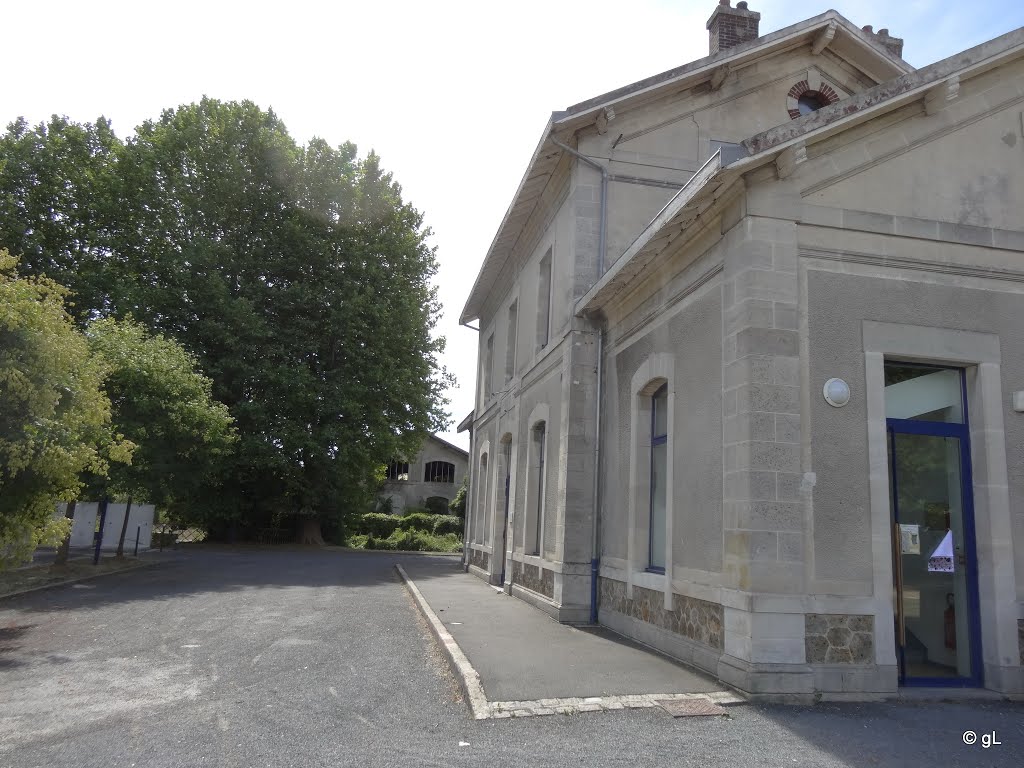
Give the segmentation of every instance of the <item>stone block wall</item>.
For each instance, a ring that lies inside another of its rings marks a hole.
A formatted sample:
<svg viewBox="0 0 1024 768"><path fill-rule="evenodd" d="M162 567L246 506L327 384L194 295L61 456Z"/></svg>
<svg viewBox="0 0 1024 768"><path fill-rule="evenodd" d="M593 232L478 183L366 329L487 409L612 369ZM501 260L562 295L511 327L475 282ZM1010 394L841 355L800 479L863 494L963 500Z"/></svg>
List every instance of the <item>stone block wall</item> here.
<svg viewBox="0 0 1024 768"><path fill-rule="evenodd" d="M874 617L870 615L818 614L808 614L805 618L805 631L806 659L808 663L831 664L870 664L874 662Z"/></svg>
<svg viewBox="0 0 1024 768"><path fill-rule="evenodd" d="M723 609L721 605L673 593L671 610L664 609L664 596L663 592L633 586L633 599L626 598L626 583L602 577L600 581L600 607L649 623L686 638L718 650L724 648Z"/></svg>
<svg viewBox="0 0 1024 768"><path fill-rule="evenodd" d="M489 561L489 557L488 553L474 549L470 549L469 562L470 565L475 566L485 571L488 571Z"/></svg>
<svg viewBox="0 0 1024 768"><path fill-rule="evenodd" d="M542 595L551 600L554 596L554 572L534 565L526 564L516 561L513 565L513 582L527 589Z"/></svg>

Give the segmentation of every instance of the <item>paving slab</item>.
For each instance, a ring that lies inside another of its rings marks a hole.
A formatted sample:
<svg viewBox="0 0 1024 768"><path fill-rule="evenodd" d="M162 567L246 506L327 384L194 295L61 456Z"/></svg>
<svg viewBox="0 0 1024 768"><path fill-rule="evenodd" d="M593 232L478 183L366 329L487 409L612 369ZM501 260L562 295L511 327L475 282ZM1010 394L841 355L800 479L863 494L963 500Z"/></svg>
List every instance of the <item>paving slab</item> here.
<svg viewBox="0 0 1024 768"><path fill-rule="evenodd" d="M723 690L720 682L601 627L574 627L558 623L538 609L491 586L462 570L457 561L407 558L401 564L437 616L479 674L488 701L518 701L634 695L704 693Z"/></svg>

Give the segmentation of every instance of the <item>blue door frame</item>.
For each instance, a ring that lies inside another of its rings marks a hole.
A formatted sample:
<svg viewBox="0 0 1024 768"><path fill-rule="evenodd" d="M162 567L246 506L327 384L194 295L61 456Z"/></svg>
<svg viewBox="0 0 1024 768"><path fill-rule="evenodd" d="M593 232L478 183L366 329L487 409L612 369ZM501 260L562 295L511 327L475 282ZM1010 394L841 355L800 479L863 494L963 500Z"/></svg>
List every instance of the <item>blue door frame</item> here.
<svg viewBox="0 0 1024 768"><path fill-rule="evenodd" d="M970 677L905 677L904 646L897 647L900 685L927 687L980 687L983 683L983 671L981 645L980 610L977 570L977 554L973 500L973 482L971 470L969 428L964 371L960 370L964 423L960 424L891 418L887 418L887 433L890 449L890 470L894 523L900 522L898 488L899 478L896 469L896 435L900 434L928 436L957 439L959 443L964 544L968 614L968 631L971 647L970 659L971 673ZM894 557L901 557L897 541Z"/></svg>

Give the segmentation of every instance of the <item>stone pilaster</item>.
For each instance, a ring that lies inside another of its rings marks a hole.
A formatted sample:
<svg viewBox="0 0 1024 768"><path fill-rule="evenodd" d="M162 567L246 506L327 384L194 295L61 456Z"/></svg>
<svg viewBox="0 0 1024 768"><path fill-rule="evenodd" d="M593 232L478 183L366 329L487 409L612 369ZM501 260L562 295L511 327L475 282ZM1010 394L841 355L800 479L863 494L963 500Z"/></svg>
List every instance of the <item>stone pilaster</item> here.
<svg viewBox="0 0 1024 768"><path fill-rule="evenodd" d="M790 221L747 215L727 235L724 281L723 322L723 409L725 465L724 499L725 519L725 570L728 581L738 589L765 593L799 593L804 589L805 505L800 495L801 445L796 223Z"/></svg>
<svg viewBox="0 0 1024 768"><path fill-rule="evenodd" d="M596 429L597 382L596 378L598 331L582 327L582 322L577 320L581 327L573 330L568 339L564 352L559 450L558 485L556 504L558 515L555 529L556 559L565 565L555 581L554 598L561 606L590 606L590 581L589 566L592 555L592 530L594 515L594 497Z"/></svg>

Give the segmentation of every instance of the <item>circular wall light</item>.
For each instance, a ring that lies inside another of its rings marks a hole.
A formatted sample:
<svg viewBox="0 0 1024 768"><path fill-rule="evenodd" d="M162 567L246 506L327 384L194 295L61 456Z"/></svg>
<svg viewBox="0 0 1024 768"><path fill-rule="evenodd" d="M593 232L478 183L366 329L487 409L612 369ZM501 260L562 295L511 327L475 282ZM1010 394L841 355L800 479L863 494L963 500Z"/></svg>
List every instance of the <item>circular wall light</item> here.
<svg viewBox="0 0 1024 768"><path fill-rule="evenodd" d="M831 378L823 385L823 392L824 398L828 404L834 407L844 407L850 400L851 393L849 386L844 380L837 378Z"/></svg>

